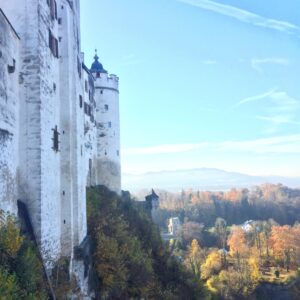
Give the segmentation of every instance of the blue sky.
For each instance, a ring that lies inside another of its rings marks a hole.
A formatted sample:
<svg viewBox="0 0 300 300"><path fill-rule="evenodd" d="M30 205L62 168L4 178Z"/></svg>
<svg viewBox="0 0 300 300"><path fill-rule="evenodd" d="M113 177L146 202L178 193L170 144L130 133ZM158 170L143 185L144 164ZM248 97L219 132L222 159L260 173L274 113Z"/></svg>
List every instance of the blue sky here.
<svg viewBox="0 0 300 300"><path fill-rule="evenodd" d="M255 175L271 175L300 176L300 86L299 82L300 58L300 0L218 0L214 1L200 0L82 0L81 5L81 25L82 49L85 53L86 63L90 65L96 47L104 67L120 77L121 138L122 154L122 168L125 173L141 173L151 171L212 167Z"/></svg>

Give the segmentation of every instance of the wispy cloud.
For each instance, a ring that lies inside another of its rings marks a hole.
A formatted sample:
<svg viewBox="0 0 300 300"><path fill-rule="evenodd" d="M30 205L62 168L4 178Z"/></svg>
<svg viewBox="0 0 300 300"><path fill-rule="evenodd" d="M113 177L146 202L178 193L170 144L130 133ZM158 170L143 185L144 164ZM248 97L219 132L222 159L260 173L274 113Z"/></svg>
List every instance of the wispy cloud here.
<svg viewBox="0 0 300 300"><path fill-rule="evenodd" d="M300 125L300 101L294 98L284 91L281 91L277 88L273 88L268 91L254 96L248 97L239 101L232 107L233 109L250 103L259 101L264 104L260 108L261 112L255 116L256 119L268 122L270 125L265 130L265 132L272 133L276 132L279 129L280 125L287 124L296 125Z"/></svg>
<svg viewBox="0 0 300 300"><path fill-rule="evenodd" d="M300 135L290 135L286 136L281 136L244 141L231 141L223 143L220 147L221 150L238 151L244 151L256 153L300 153Z"/></svg>
<svg viewBox="0 0 300 300"><path fill-rule="evenodd" d="M261 100L266 99L274 94L277 90L277 88L273 88L268 91L257 95L248 97L241 100L236 103L233 107L234 108L235 108L250 102L253 102Z"/></svg>
<svg viewBox="0 0 300 300"><path fill-rule="evenodd" d="M300 153L300 134L296 135L278 136L274 137L257 139L252 140L236 141L228 140L230 141L214 142L207 142L191 144L185 144L163 145L141 148L137 148L125 149L123 152L124 155L152 155L163 154L180 153L198 150L203 150L216 151L258 153Z"/></svg>
<svg viewBox="0 0 300 300"><path fill-rule="evenodd" d="M226 16L231 17L242 22L250 24L259 27L270 29L289 34L298 36L299 38L300 33L300 29L298 26L288 22L274 19L267 18L257 14L229 5L219 3L209 0L177 0L177 1L196 7L207 10Z"/></svg>
<svg viewBox="0 0 300 300"><path fill-rule="evenodd" d="M287 58L273 57L269 57L267 58L254 58L251 60L251 64L252 68L261 73L263 72L263 66L267 64L273 64L285 66L289 65L289 61Z"/></svg>
<svg viewBox="0 0 300 300"><path fill-rule="evenodd" d="M279 124L277 125L283 124L287 124L300 125L300 122L292 120L294 118L288 115L278 115L276 116L269 117L267 116L256 116L257 119L273 123L274 124Z"/></svg>

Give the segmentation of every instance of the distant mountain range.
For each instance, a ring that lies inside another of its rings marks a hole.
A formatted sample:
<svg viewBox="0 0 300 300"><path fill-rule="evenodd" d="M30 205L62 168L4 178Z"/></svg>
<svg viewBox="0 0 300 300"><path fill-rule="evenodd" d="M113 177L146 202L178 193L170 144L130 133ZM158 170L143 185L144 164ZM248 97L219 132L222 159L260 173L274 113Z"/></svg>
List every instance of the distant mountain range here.
<svg viewBox="0 0 300 300"><path fill-rule="evenodd" d="M233 172L228 172L223 170L211 168L199 168L197 169L193 169L170 171L165 171L146 173L137 175L129 174L123 174L122 179L123 190L128 190L134 192L144 189L156 188L157 189L163 189L169 191L177 191L184 189L191 188L195 190L207 190L211 191L224 190L228 190L234 187L239 188L243 187L248 188L256 185L260 185L266 183L272 183L274 184L281 183L293 188L300 188L300 177L296 178L273 176L254 176Z"/></svg>

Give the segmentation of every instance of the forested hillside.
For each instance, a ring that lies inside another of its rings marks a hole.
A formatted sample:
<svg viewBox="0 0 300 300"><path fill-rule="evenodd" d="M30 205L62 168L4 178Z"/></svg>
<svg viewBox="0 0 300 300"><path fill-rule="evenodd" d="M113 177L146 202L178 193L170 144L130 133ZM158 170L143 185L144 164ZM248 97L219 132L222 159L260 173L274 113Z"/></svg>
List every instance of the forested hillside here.
<svg viewBox="0 0 300 300"><path fill-rule="evenodd" d="M236 224L240 224L248 220L264 220L273 219L280 224L287 224L291 225L300 220L300 189L292 189L282 185L265 184L265 185L253 187L252 189L232 189L226 192L204 192L189 190L184 190L179 193L173 193L162 191L158 192L160 199L160 210L157 215L156 221L162 227L166 226L165 220L172 216L179 216L182 222L185 220L201 223L208 227L214 225L215 221L218 217L225 219L228 225Z"/></svg>
<svg viewBox="0 0 300 300"><path fill-rule="evenodd" d="M21 232L14 218L0 213L2 221L0 224L0 299L7 300L17 300L21 299L36 300L47 300L49 295L45 279L43 276L43 268L34 244L25 237Z"/></svg>
<svg viewBox="0 0 300 300"><path fill-rule="evenodd" d="M94 244L93 257L97 280L98 299L171 299L204 299L204 289L201 285L201 281L196 279L192 274L187 272L182 264L180 264L163 243L158 230L149 217L149 212L138 203L132 200L127 196L122 198L104 187L99 187L88 190L88 228Z"/></svg>
<svg viewBox="0 0 300 300"><path fill-rule="evenodd" d="M155 219L162 231L166 231L168 218L173 217L179 217L181 225L175 234L170 235L169 247L175 257L182 259L183 265L191 271L198 280L202 280L211 294L212 299L249 299L253 300L298 299L299 292L300 244L300 190L290 188L280 185L273 185L267 184L250 189L233 189L227 192L195 192L191 190L178 193L158 192L161 200L159 209L156 214Z"/></svg>

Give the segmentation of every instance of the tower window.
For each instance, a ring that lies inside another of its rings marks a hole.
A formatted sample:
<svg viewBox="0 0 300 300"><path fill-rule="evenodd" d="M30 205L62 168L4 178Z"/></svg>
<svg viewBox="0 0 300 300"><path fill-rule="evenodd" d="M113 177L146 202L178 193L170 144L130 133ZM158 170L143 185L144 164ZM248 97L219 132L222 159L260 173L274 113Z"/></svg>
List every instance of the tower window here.
<svg viewBox="0 0 300 300"><path fill-rule="evenodd" d="M88 83L86 79L85 82L85 91L88 92Z"/></svg>
<svg viewBox="0 0 300 300"><path fill-rule="evenodd" d="M81 95L79 95L79 105L81 109L83 105L83 99Z"/></svg>
<svg viewBox="0 0 300 300"><path fill-rule="evenodd" d="M88 103L84 102L84 111L86 115L91 116L91 107Z"/></svg>
<svg viewBox="0 0 300 300"><path fill-rule="evenodd" d="M78 56L77 59L77 65L79 78L81 78L81 62Z"/></svg>
<svg viewBox="0 0 300 300"><path fill-rule="evenodd" d="M108 127L111 128L112 127L112 123L110 122L108 122Z"/></svg>
<svg viewBox="0 0 300 300"><path fill-rule="evenodd" d="M50 12L52 20L57 19L57 4L55 0L47 0L47 2L50 8Z"/></svg>
<svg viewBox="0 0 300 300"><path fill-rule="evenodd" d="M54 129L52 129L53 133L53 139L52 137L53 142L53 146L52 149L56 152L60 151L59 150L59 135L60 135L58 131L57 127L56 125Z"/></svg>
<svg viewBox="0 0 300 300"><path fill-rule="evenodd" d="M117 156L121 155L120 154L119 150L117 150Z"/></svg>
<svg viewBox="0 0 300 300"><path fill-rule="evenodd" d="M58 50L58 41L53 35L50 29L49 30L49 47L51 51L54 56L54 57L58 58L59 57Z"/></svg>
<svg viewBox="0 0 300 300"><path fill-rule="evenodd" d="M100 72L97 72L96 75L97 78L100 78Z"/></svg>
<svg viewBox="0 0 300 300"><path fill-rule="evenodd" d="M103 94L103 90L102 91L101 89L100 94Z"/></svg>
<svg viewBox="0 0 300 300"><path fill-rule="evenodd" d="M104 107L107 112L109 107L107 104L106 105L105 103Z"/></svg>

